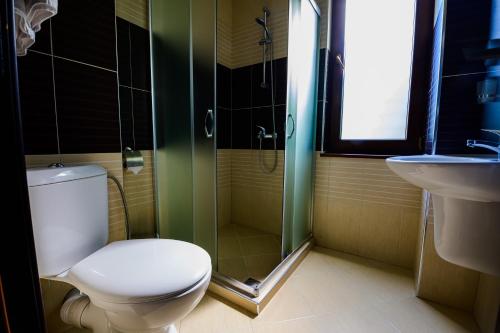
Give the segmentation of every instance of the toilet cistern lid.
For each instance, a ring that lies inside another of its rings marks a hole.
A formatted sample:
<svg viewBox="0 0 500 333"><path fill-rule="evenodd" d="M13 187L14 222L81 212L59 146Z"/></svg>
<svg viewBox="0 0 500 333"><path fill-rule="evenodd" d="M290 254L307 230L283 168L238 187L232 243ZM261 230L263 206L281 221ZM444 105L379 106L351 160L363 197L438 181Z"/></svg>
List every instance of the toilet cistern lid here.
<svg viewBox="0 0 500 333"><path fill-rule="evenodd" d="M113 242L92 254L71 268L68 277L80 290L91 297L96 297L101 300L116 303L135 303L158 300L175 296L193 287L211 271L211 260L209 254L201 248L193 244L181 241L166 239L143 239Z"/></svg>

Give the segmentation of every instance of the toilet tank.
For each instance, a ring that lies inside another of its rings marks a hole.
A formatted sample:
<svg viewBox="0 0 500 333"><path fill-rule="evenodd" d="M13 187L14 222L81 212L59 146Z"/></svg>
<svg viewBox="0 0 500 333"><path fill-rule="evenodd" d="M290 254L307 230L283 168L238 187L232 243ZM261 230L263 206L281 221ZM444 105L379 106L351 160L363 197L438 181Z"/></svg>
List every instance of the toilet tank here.
<svg viewBox="0 0 500 333"><path fill-rule="evenodd" d="M64 272L89 255L105 245L108 237L108 214L107 173L105 169L96 165L27 169L30 206L39 276L44 277L54 276Z"/></svg>

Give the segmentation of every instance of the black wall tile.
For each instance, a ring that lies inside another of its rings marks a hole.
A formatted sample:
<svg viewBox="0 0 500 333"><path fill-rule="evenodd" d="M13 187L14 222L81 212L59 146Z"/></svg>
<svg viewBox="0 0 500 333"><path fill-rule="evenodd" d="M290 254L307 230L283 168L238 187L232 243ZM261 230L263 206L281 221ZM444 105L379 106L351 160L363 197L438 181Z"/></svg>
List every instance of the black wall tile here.
<svg viewBox="0 0 500 333"><path fill-rule="evenodd" d="M133 113L134 119L135 149L140 150L152 150L153 148L152 107L151 93L138 90L133 90Z"/></svg>
<svg viewBox="0 0 500 333"><path fill-rule="evenodd" d="M255 108L252 108L252 147L259 150L260 140L256 137L260 130L257 126L265 127L266 134L272 134L273 130L272 111L272 107L259 107ZM273 140L269 139L263 139L262 142L262 148L267 149L273 149Z"/></svg>
<svg viewBox="0 0 500 333"><path fill-rule="evenodd" d="M231 149L231 110L223 107L218 107L216 113L217 111L216 117L217 125L216 129L217 137L217 149Z"/></svg>
<svg viewBox="0 0 500 333"><path fill-rule="evenodd" d="M54 59L55 83L59 128L59 133L61 153L85 153L120 152L120 142L118 96L117 81L116 73L69 61L56 58Z"/></svg>
<svg viewBox="0 0 500 333"><path fill-rule="evenodd" d="M317 107L316 128L316 151L321 151L322 139L322 131L323 123L322 125L323 113L323 106L324 106L322 101L321 101L317 103ZM328 111L328 103L325 102L325 107Z"/></svg>
<svg viewBox="0 0 500 333"><path fill-rule="evenodd" d="M217 64L216 68L217 74L217 106L225 108L231 108L231 70L223 65Z"/></svg>
<svg viewBox="0 0 500 333"><path fill-rule="evenodd" d="M55 55L110 69L116 70L116 58L115 51L116 47L115 32L115 9L113 0L81 0L79 1L60 1L57 15L52 18L52 27L53 49Z"/></svg>
<svg viewBox="0 0 500 333"><path fill-rule="evenodd" d="M231 148L236 149L252 149L252 136L254 133L252 123L252 109L238 109L231 112L232 142Z"/></svg>
<svg viewBox="0 0 500 333"><path fill-rule="evenodd" d="M22 122L24 141L25 154L58 154L56 118L54 100L52 69L52 60L50 56L45 55L32 52L28 52L26 56L18 58L19 89L20 93Z"/></svg>
<svg viewBox="0 0 500 333"><path fill-rule="evenodd" d="M487 70L484 59L478 52L486 50L490 35L490 24L492 17L492 0L459 1L455 0L447 3L446 23L444 44L443 73L444 76L468 73L475 73Z"/></svg>
<svg viewBox="0 0 500 333"><path fill-rule="evenodd" d="M149 32L142 28L133 24L130 24L131 59L131 65L132 71L131 75L132 79L132 87L151 91L150 66L150 55Z"/></svg>
<svg viewBox="0 0 500 333"><path fill-rule="evenodd" d="M118 17L116 18L117 28L117 40L118 62L118 66L119 80L121 85L131 86L131 71L130 46L129 29L130 23Z"/></svg>
<svg viewBox="0 0 500 333"><path fill-rule="evenodd" d="M266 134L272 134L273 130L272 107L252 108L252 125L253 123L252 132L252 149L259 149L260 143L257 135L260 129L256 125L266 128ZM284 149L285 137L285 118L286 108L283 106L275 106L275 121L277 137L277 149ZM262 142L262 148L267 150L270 149L274 149L274 142L270 139L264 139Z"/></svg>
<svg viewBox="0 0 500 333"><path fill-rule="evenodd" d="M278 135L277 142L277 149L281 150L285 149L286 125L286 106L282 105L275 107L276 117L276 130Z"/></svg>
<svg viewBox="0 0 500 333"><path fill-rule="evenodd" d="M318 100L323 100L324 90L324 82L325 76L324 78L325 70L325 53L326 49L322 48L324 49L320 49L320 54L318 66L319 66L318 71Z"/></svg>
<svg viewBox="0 0 500 333"><path fill-rule="evenodd" d="M249 108L253 105L251 103L252 99L252 66L247 66L232 70L232 109Z"/></svg>
<svg viewBox="0 0 500 333"><path fill-rule="evenodd" d="M266 68L266 87L262 87L263 79L263 67L262 63L255 64L251 66L252 68L252 107L259 107L272 105L271 84L271 63L267 61ZM274 62L273 65L274 68Z"/></svg>
<svg viewBox="0 0 500 333"><path fill-rule="evenodd" d="M133 128L133 124L132 101L132 89L127 87L119 87L120 111L121 134L122 146L122 150L126 147L134 148Z"/></svg>
<svg viewBox="0 0 500 333"><path fill-rule="evenodd" d="M51 28L50 19L41 24L41 30L35 33L35 43L28 49L31 50L42 52L49 54L51 54L51 41L50 30Z"/></svg>
<svg viewBox="0 0 500 333"><path fill-rule="evenodd" d="M482 121L484 104L478 104L476 86L478 82L484 80L485 74L477 74L443 78L442 80L437 140L437 154L474 154L481 153L480 149L466 147L466 140L471 139L480 138L481 134L480 130Z"/></svg>
<svg viewBox="0 0 500 333"><path fill-rule="evenodd" d="M276 88L275 97L275 104L286 104L287 92L287 57L275 60L274 64L275 66L275 71L276 83L275 90Z"/></svg>

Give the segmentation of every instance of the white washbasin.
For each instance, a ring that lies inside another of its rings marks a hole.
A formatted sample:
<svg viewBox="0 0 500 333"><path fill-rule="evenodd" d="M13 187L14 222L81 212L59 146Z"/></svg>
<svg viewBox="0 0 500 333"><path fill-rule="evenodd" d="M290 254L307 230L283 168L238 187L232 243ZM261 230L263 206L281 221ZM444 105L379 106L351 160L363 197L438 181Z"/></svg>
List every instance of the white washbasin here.
<svg viewBox="0 0 500 333"><path fill-rule="evenodd" d="M387 158L386 162L391 170L407 181L430 192L432 196L434 211L436 250L441 257L456 264L494 275L500 276L500 161L493 159L459 157L435 155L419 155L415 156L404 156Z"/></svg>
<svg viewBox="0 0 500 333"><path fill-rule="evenodd" d="M433 194L467 200L471 200L489 202L500 202L500 161L491 159L460 157L436 155L419 155L415 156L404 156L388 158L386 161L389 167L397 174L409 182L417 186L427 190Z"/></svg>

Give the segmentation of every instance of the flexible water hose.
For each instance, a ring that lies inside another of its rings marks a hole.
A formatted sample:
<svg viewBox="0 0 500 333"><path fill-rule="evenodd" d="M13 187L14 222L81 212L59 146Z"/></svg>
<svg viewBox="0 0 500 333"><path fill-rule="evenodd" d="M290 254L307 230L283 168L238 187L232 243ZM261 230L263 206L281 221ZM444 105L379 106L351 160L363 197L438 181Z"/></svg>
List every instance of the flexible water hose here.
<svg viewBox="0 0 500 333"><path fill-rule="evenodd" d="M122 186L118 179L114 176L109 174L106 176L113 181L117 186L119 190L121 197L124 209L125 215L125 220L126 238L128 241L131 237L130 233L129 216L128 207L124 191Z"/></svg>
<svg viewBox="0 0 500 333"><path fill-rule="evenodd" d="M272 109L273 131L273 139L274 157L274 161L272 166L269 170L265 164L263 153L264 154L262 147L262 142L263 138L261 136L259 139L259 166L263 172L270 173L274 172L277 167L278 162L277 145L276 121L275 120L275 94L273 62L274 52L274 44L275 43L271 42L270 49L270 65L271 87L271 105ZM262 65L265 66L265 64Z"/></svg>

